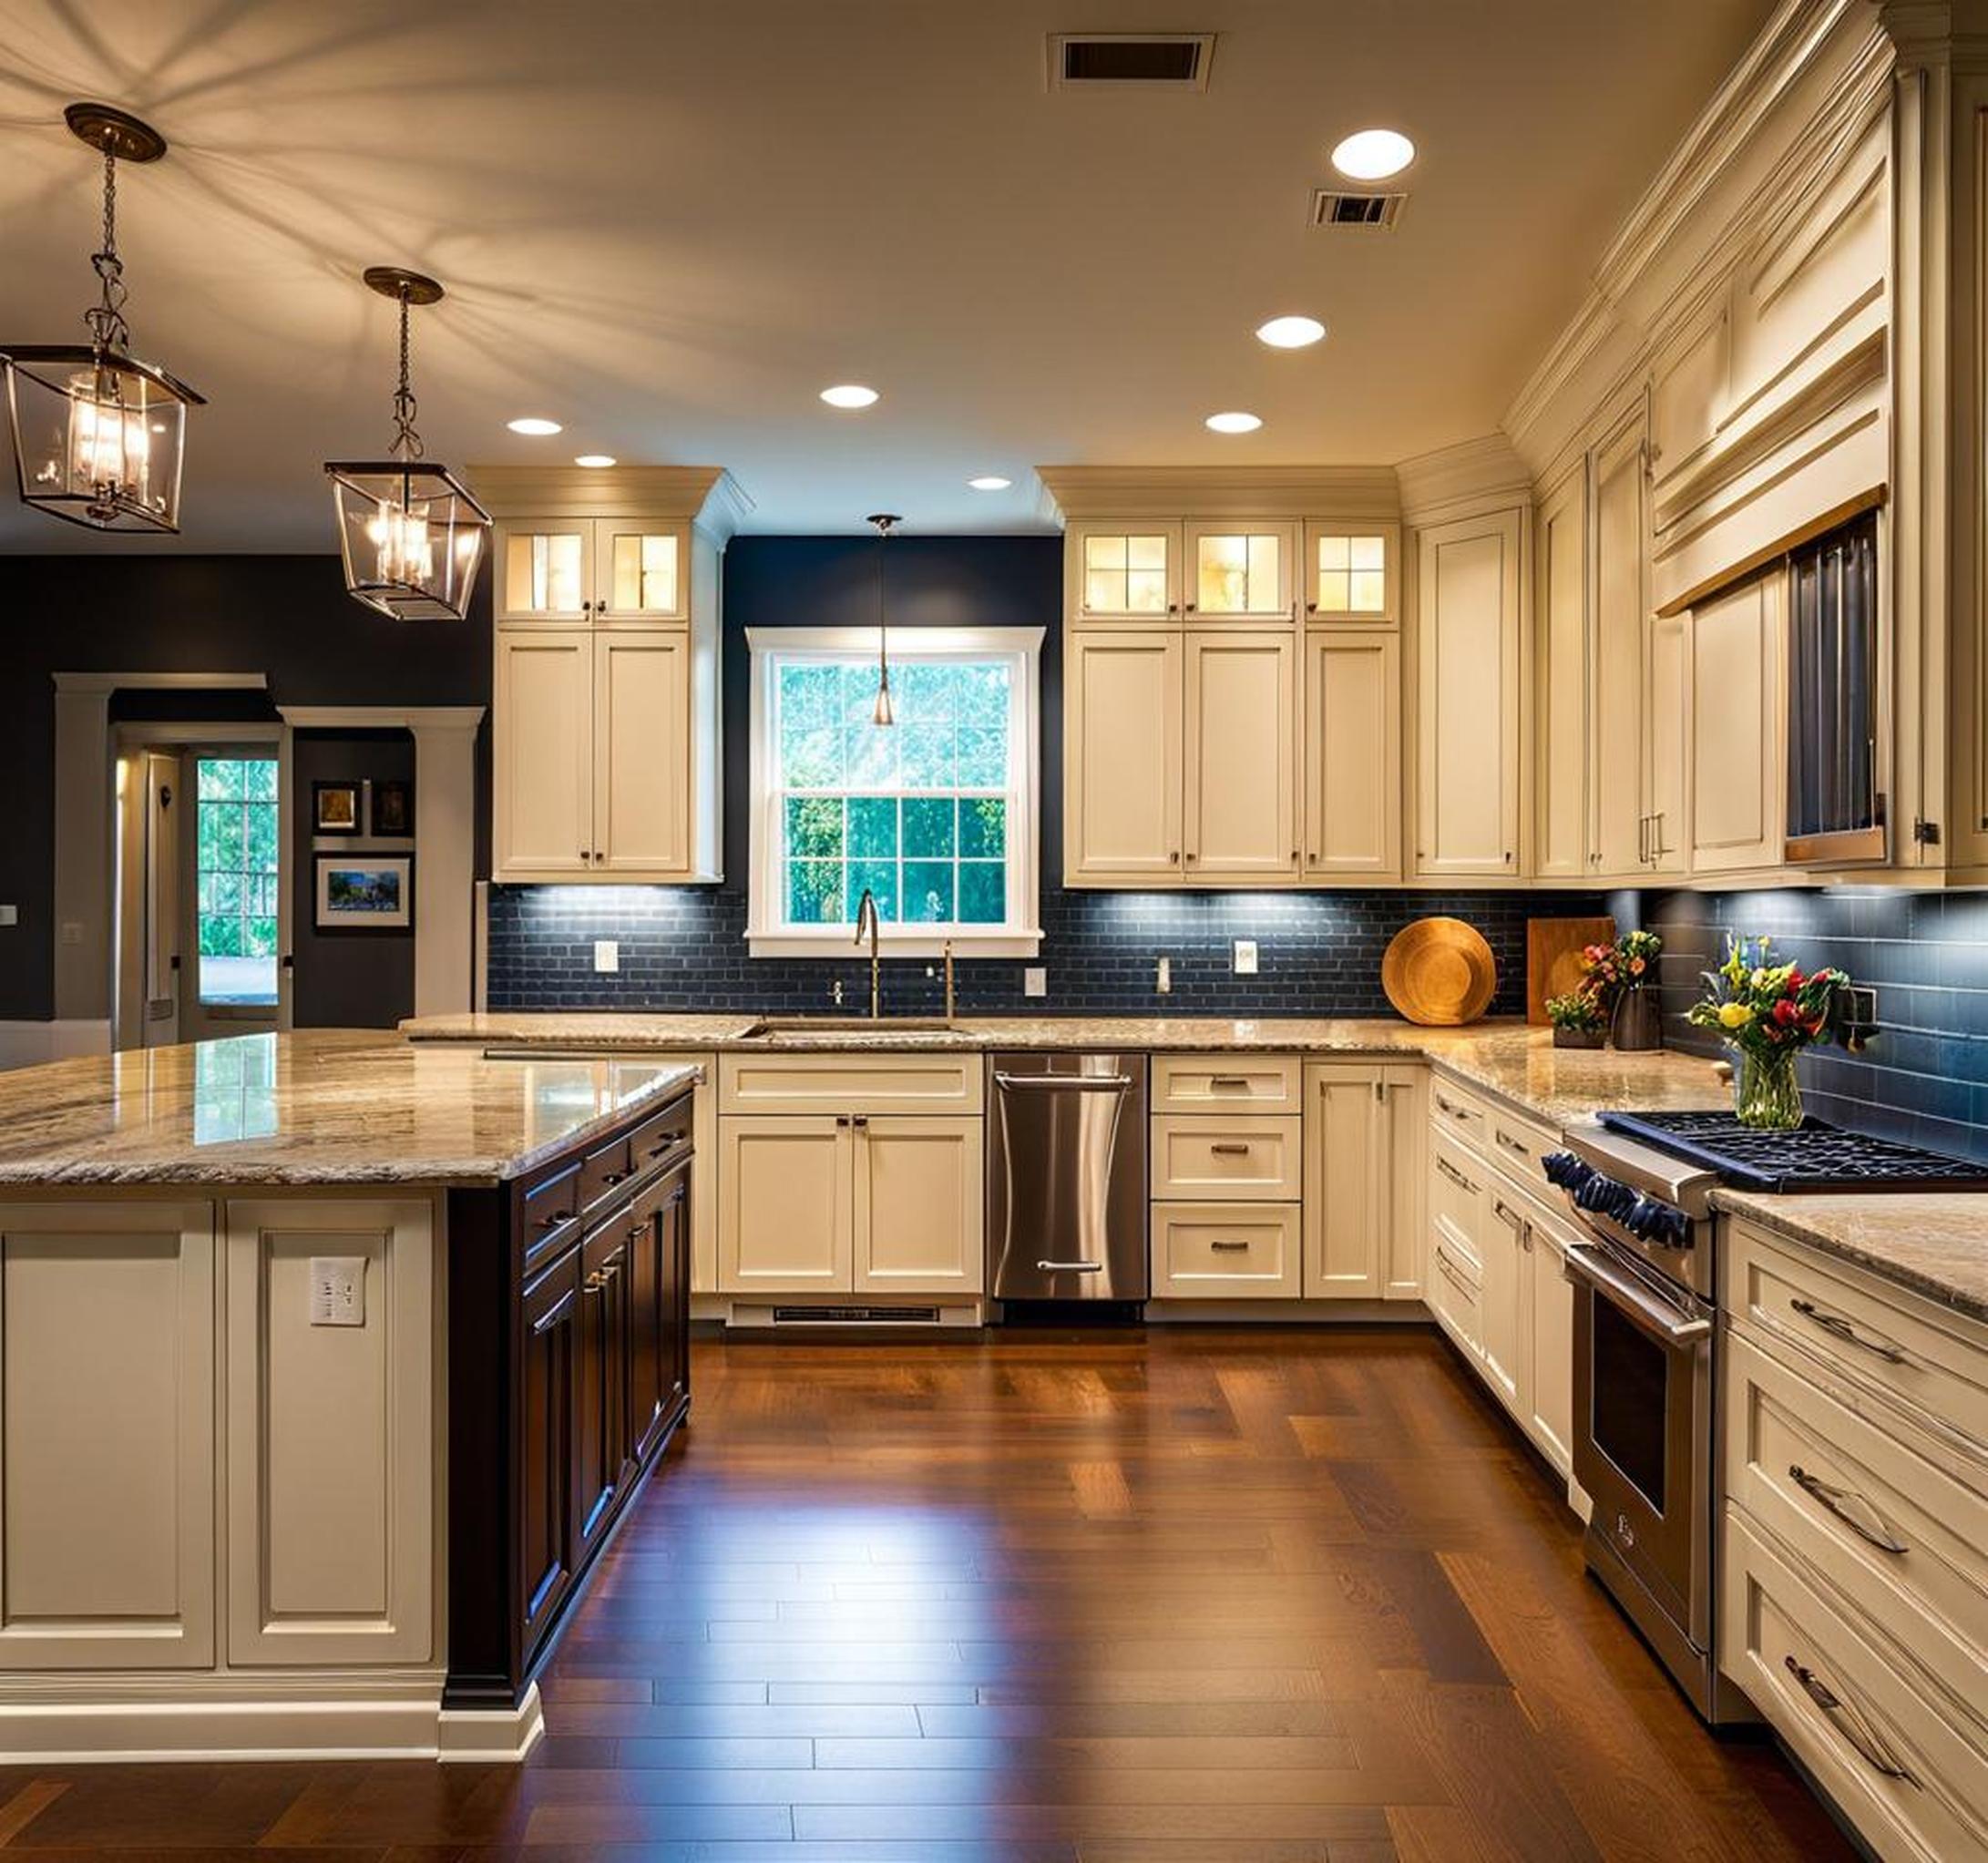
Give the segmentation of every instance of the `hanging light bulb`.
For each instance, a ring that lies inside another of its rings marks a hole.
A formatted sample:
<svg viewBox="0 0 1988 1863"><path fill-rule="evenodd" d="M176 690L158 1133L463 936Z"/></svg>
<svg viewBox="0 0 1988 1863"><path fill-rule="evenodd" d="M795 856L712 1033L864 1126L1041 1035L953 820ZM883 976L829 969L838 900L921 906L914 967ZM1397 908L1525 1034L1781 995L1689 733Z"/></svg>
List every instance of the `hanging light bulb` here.
<svg viewBox="0 0 1988 1863"><path fill-rule="evenodd" d="M876 527L878 534L876 588L879 643L878 684L873 713L873 723L881 728L895 724L895 708L889 682L886 617L885 596L885 548L895 526L902 520L897 514L871 514L866 520Z"/></svg>
<svg viewBox="0 0 1988 1863"><path fill-rule="evenodd" d="M459 619L466 615L492 518L446 466L423 461L423 445L415 424L418 405L411 388L410 306L433 304L444 296L443 287L431 278L398 268L375 267L363 273L368 288L397 301L399 311L399 378L394 400L393 458L384 461L326 463L324 470L333 480L348 592L364 605L403 619Z"/></svg>
<svg viewBox="0 0 1988 1863"><path fill-rule="evenodd" d="M0 344L0 367L5 370L20 497L24 503L66 520L101 530L178 532L185 410L205 399L163 369L131 358L124 306L128 294L116 241L117 162L156 162L167 150L165 139L143 121L107 104L75 103L64 114L71 132L103 155L102 246L91 258L101 285L99 302L83 314L92 336L89 345Z"/></svg>

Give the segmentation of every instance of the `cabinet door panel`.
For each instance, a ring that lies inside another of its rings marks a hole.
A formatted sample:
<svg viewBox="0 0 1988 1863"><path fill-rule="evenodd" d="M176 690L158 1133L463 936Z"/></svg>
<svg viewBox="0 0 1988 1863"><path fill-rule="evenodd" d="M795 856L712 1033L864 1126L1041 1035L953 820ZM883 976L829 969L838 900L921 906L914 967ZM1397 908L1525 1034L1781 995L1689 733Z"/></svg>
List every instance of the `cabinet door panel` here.
<svg viewBox="0 0 1988 1863"><path fill-rule="evenodd" d="M1519 828L1520 649L1519 639L1520 517L1514 512L1435 527L1421 533L1418 594L1419 718L1418 870L1423 874L1514 875L1518 870Z"/></svg>
<svg viewBox="0 0 1988 1863"><path fill-rule="evenodd" d="M1645 846L1648 867L1658 873L1684 872L1690 855L1690 830L1687 814L1687 722L1691 707L1688 615L1651 616L1646 619L1645 670L1645 797L1649 821Z"/></svg>
<svg viewBox="0 0 1988 1863"><path fill-rule="evenodd" d="M1560 1474L1571 1475L1573 1431L1573 1291L1563 1270L1563 1245L1556 1233L1528 1214L1524 1232L1528 1334L1525 1359L1529 1378L1525 1427Z"/></svg>
<svg viewBox="0 0 1988 1863"><path fill-rule="evenodd" d="M1100 632L1068 635L1065 674L1066 873L1073 879L1134 875L1148 884L1178 882L1181 868L1182 750L1182 640L1178 634Z"/></svg>
<svg viewBox="0 0 1988 1863"><path fill-rule="evenodd" d="M571 1585L576 1527L573 1444L577 1333L580 1294L580 1250L577 1247L522 1294L520 1371L523 1429L520 1454L520 1615L528 1653Z"/></svg>
<svg viewBox="0 0 1988 1863"><path fill-rule="evenodd" d="M1176 523L1077 523L1067 527L1065 547L1067 611L1072 620L1085 622L1122 620L1152 624L1179 616L1181 602L1181 528Z"/></svg>
<svg viewBox="0 0 1988 1863"><path fill-rule="evenodd" d="M1155 1203L1152 1214L1153 1285L1156 1296L1197 1300L1296 1299L1302 1287L1299 1207L1291 1203Z"/></svg>
<svg viewBox="0 0 1988 1863"><path fill-rule="evenodd" d="M1589 726L1587 524L1587 482L1584 458L1542 503L1538 517L1535 569L1539 612L1537 636L1537 815L1534 870L1542 877L1580 877L1591 866L1587 819Z"/></svg>
<svg viewBox="0 0 1988 1863"><path fill-rule="evenodd" d="M1291 633L1191 631L1186 638L1184 870L1189 884L1217 878L1295 876L1296 873L1296 642Z"/></svg>
<svg viewBox="0 0 1988 1863"><path fill-rule="evenodd" d="M688 1258L688 1167L684 1166L638 1200L630 1226L629 1303L630 1334L627 1438L631 1460L639 1465L648 1458L684 1388Z"/></svg>
<svg viewBox="0 0 1988 1863"><path fill-rule="evenodd" d="M1694 871L1712 871L1775 866L1781 861L1786 809L1781 782L1780 609L1778 579L1769 575L1699 606L1692 614L1690 782Z"/></svg>
<svg viewBox="0 0 1988 1863"><path fill-rule="evenodd" d="M495 618L501 622L573 622L586 619L593 592L593 526L589 519L520 518L503 525L497 554L494 600Z"/></svg>
<svg viewBox="0 0 1988 1863"><path fill-rule="evenodd" d="M1640 422L1604 446L1595 461L1594 602L1591 680L1593 717L1590 796L1591 869L1604 877L1633 876L1641 865L1647 844L1643 793L1645 700L1643 676L1646 560L1643 435Z"/></svg>
<svg viewBox="0 0 1988 1863"><path fill-rule="evenodd" d="M1358 625L1393 625L1399 623L1399 560L1400 538L1399 527L1387 522L1317 520L1306 524L1299 591L1307 622L1344 622Z"/></svg>
<svg viewBox="0 0 1988 1863"><path fill-rule="evenodd" d="M1383 1289L1384 1213L1378 1139L1384 1106L1381 1067L1356 1063L1339 1065L1312 1064L1307 1068L1304 1291L1307 1297L1380 1298Z"/></svg>
<svg viewBox="0 0 1988 1863"><path fill-rule="evenodd" d="M1420 1299L1425 1283L1423 1255L1426 1229L1429 1123L1427 1069L1419 1066L1390 1063L1380 1069L1382 1102L1377 1135L1377 1167L1382 1236L1378 1254L1383 1298Z"/></svg>
<svg viewBox="0 0 1988 1863"><path fill-rule="evenodd" d="M719 1283L721 1291L851 1291L853 1272L852 1129L846 1120L825 1116L727 1117L720 1124L720 1191Z"/></svg>
<svg viewBox="0 0 1988 1863"><path fill-rule="evenodd" d="M645 629L602 632L594 640L594 819L597 872L662 874L686 873L690 865L689 636L682 629Z"/></svg>
<svg viewBox="0 0 1988 1863"><path fill-rule="evenodd" d="M1394 633L1310 630L1305 646L1307 670L1304 717L1306 872L1323 877L1349 876L1396 879L1400 873L1400 705L1398 638Z"/></svg>
<svg viewBox="0 0 1988 1863"><path fill-rule="evenodd" d="M1518 1415L1523 1416L1522 1397L1524 1329L1522 1260L1524 1221L1514 1199L1496 1184L1485 1191L1484 1217L1479 1231L1481 1257L1481 1305L1484 1372L1498 1396Z"/></svg>
<svg viewBox="0 0 1988 1863"><path fill-rule="evenodd" d="M686 619L690 612L689 527L668 518L595 519L592 526L595 615L607 622Z"/></svg>
<svg viewBox="0 0 1988 1863"><path fill-rule="evenodd" d="M858 1292L979 1293L983 1284L983 1125L979 1118L948 1119L860 1117L856 1127L854 1288Z"/></svg>
<svg viewBox="0 0 1988 1863"><path fill-rule="evenodd" d="M500 630L497 630L493 740L495 868L497 878L579 874L590 870L593 846L593 636L588 629Z"/></svg>
<svg viewBox="0 0 1988 1863"><path fill-rule="evenodd" d="M1184 532L1184 563L1188 583L1183 592L1183 613L1195 620L1229 619L1257 622L1294 618L1290 573L1296 537L1291 526L1228 521L1187 524Z"/></svg>
<svg viewBox="0 0 1988 1863"><path fill-rule="evenodd" d="M582 1251L575 1394L575 1427L572 1442L575 1469L575 1526L571 1564L578 1571L608 1528L622 1495L630 1459L627 1435L630 1326L630 1250L626 1216L616 1218L589 1238Z"/></svg>

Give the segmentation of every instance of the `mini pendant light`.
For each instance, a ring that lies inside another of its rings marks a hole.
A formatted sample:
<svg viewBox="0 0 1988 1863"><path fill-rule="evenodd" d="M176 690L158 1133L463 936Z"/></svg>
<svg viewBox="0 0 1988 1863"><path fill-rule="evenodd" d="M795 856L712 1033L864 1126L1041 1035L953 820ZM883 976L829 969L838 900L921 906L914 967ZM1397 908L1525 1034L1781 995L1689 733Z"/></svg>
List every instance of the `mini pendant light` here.
<svg viewBox="0 0 1988 1863"><path fill-rule="evenodd" d="M83 314L92 337L89 345L0 345L0 366L5 372L20 497L24 503L70 522L99 530L178 532L185 410L205 399L161 367L132 359L115 222L117 161L151 163L166 153L166 139L141 120L106 104L81 102L68 106L64 118L74 135L101 153L103 163L102 245L90 261L100 281L100 302Z"/></svg>
<svg viewBox="0 0 1988 1863"><path fill-rule="evenodd" d="M902 520L897 514L878 513L870 515L866 520L876 527L878 535L876 587L879 640L878 683L873 715L874 725L887 728L895 723L895 709L890 687L887 646L886 612L885 596L885 549L895 526Z"/></svg>
<svg viewBox="0 0 1988 1863"><path fill-rule="evenodd" d="M399 377L394 399L395 436L388 461L326 463L324 470L332 479L348 593L379 612L403 619L461 619L467 611L492 519L465 486L443 466L423 461L423 445L415 425L418 406L411 387L409 321L411 305L430 305L444 297L443 287L433 279L398 268L375 266L362 275L369 289L396 301L399 308Z"/></svg>

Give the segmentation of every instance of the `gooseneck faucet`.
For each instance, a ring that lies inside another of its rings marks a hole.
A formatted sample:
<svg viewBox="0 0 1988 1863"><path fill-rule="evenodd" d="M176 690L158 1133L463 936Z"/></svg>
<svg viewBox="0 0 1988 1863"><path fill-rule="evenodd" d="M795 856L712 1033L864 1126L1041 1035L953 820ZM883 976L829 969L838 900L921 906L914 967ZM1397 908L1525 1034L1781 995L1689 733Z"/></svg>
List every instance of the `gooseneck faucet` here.
<svg viewBox="0 0 1988 1863"><path fill-rule="evenodd" d="M860 947L867 932L870 958L870 1015L872 1019L880 1019L879 914L871 890L866 886L861 896L856 924L855 944Z"/></svg>

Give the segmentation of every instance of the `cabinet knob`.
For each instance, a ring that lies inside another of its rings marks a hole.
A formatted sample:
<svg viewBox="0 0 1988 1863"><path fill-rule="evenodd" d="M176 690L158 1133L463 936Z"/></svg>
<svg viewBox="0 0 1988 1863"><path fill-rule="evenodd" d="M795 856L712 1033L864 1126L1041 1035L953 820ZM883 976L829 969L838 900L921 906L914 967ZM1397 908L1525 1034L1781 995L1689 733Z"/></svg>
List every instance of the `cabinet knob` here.
<svg viewBox="0 0 1988 1863"><path fill-rule="evenodd" d="M1196 612L1197 607L1195 603L1190 602L1185 605L1185 611L1190 614Z"/></svg>
<svg viewBox="0 0 1988 1863"><path fill-rule="evenodd" d="M583 599L581 605L582 613L591 613L594 605L590 599Z"/></svg>
<svg viewBox="0 0 1988 1863"><path fill-rule="evenodd" d="M1174 864L1179 864L1183 858L1180 852L1177 850L1172 854L1171 858Z"/></svg>
<svg viewBox="0 0 1988 1863"><path fill-rule="evenodd" d="M604 600L598 600L594 606L594 610L597 616L605 616L609 611L609 604Z"/></svg>
<svg viewBox="0 0 1988 1863"><path fill-rule="evenodd" d="M1309 614L1315 614L1318 612L1318 605L1315 600L1306 603L1306 611Z"/></svg>

